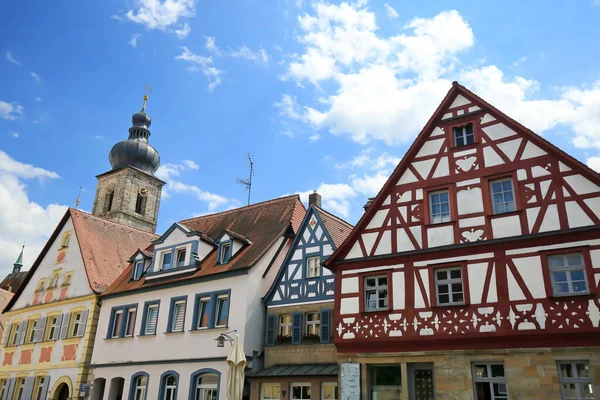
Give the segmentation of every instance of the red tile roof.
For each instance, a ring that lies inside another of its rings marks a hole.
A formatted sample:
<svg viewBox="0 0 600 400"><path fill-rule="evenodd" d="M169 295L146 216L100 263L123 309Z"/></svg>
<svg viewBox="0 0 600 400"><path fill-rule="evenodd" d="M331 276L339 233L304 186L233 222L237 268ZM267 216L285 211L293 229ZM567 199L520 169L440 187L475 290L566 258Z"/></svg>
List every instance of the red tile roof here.
<svg viewBox="0 0 600 400"><path fill-rule="evenodd" d="M340 246L349 235L353 228L353 226L347 222L336 216L318 207L314 206L314 208L318 213L330 236L333 241L336 248Z"/></svg>
<svg viewBox="0 0 600 400"><path fill-rule="evenodd" d="M0 309L4 309L4 308L9 302L12 298L13 297L13 293L9 291L2 289L0 289ZM6 315L2 313L1 315L0 313L0 341L4 339L3 338L7 325L6 323L7 319Z"/></svg>
<svg viewBox="0 0 600 400"><path fill-rule="evenodd" d="M245 245L226 265L217 265L216 248L207 255L201 262L201 268L190 274L177 275L157 280L145 281L145 275L139 280L135 281L131 280L131 265L103 294L107 295L147 287L157 286L168 282L172 282L230 271L250 268L256 264L261 258L291 226L295 234L299 228L306 211L298 196L292 195L210 215L206 215L178 222L190 230L201 232L216 240L226 229L248 239L251 243Z"/></svg>
<svg viewBox="0 0 600 400"><path fill-rule="evenodd" d="M12 272L7 275L0 283L0 288L8 291L14 294L18 290L21 285L26 277L28 272L26 271L21 271L17 272Z"/></svg>

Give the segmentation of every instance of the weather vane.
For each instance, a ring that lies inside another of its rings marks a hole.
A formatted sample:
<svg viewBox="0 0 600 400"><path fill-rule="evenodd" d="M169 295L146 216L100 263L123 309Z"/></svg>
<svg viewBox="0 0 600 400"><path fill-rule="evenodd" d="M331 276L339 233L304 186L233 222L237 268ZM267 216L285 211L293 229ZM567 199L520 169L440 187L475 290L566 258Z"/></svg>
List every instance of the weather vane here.
<svg viewBox="0 0 600 400"><path fill-rule="evenodd" d="M142 110L141 112L145 112L145 109L147 101L149 97L149 95L152 91L152 87L148 83L144 88L146 93L145 93L144 97L144 101L143 105Z"/></svg>

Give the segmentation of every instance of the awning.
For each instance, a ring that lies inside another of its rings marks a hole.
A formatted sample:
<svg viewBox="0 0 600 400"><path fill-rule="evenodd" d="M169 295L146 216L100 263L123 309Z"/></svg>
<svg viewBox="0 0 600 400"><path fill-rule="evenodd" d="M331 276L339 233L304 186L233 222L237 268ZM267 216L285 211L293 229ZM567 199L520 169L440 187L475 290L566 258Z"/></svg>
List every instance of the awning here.
<svg viewBox="0 0 600 400"><path fill-rule="evenodd" d="M267 377L304 376L337 376L338 372L338 364L297 364L295 365L277 365L260 371L249 373L245 376L249 378Z"/></svg>

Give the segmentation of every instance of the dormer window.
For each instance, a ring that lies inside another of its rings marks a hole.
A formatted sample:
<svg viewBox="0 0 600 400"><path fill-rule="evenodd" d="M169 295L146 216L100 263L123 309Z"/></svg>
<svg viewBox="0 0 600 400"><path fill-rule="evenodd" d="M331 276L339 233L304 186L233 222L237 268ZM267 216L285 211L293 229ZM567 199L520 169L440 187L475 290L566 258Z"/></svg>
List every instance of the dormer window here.
<svg viewBox="0 0 600 400"><path fill-rule="evenodd" d="M177 258L176 262L177 267L181 267L185 266L186 256L186 250L185 248L177 251Z"/></svg>
<svg viewBox="0 0 600 400"><path fill-rule="evenodd" d="M230 256L231 243L227 242L220 245L219 258L219 264L225 264L229 262Z"/></svg>
<svg viewBox="0 0 600 400"><path fill-rule="evenodd" d="M463 126L458 126L453 128L454 143L456 147L464 146L472 144L475 142L474 135L473 125L474 124L470 123Z"/></svg>
<svg viewBox="0 0 600 400"><path fill-rule="evenodd" d="M171 252L167 252L162 254L162 269L170 269L172 266L172 254Z"/></svg>
<svg viewBox="0 0 600 400"><path fill-rule="evenodd" d="M71 235L71 234L72 233L68 232L63 235L63 236L61 244L61 247L65 248L69 246Z"/></svg>
<svg viewBox="0 0 600 400"><path fill-rule="evenodd" d="M141 277L143 273L144 269L144 261L136 261L134 266L134 270L133 279L135 280L139 280Z"/></svg>
<svg viewBox="0 0 600 400"><path fill-rule="evenodd" d="M312 278L319 277L320 275L320 256L313 256L315 257L311 257L307 258L307 278Z"/></svg>

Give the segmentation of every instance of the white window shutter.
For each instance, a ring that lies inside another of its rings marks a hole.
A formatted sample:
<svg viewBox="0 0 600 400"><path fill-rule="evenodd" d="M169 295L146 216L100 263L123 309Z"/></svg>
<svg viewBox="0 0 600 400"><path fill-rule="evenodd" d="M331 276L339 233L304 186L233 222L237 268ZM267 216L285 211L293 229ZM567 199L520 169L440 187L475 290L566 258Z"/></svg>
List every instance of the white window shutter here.
<svg viewBox="0 0 600 400"><path fill-rule="evenodd" d="M57 322L53 337L50 339L54 340L57 340L59 337L61 329L63 317L63 314L61 314L57 316Z"/></svg>
<svg viewBox="0 0 600 400"><path fill-rule="evenodd" d="M9 337L11 332L12 324L8 324L5 331L4 332L4 341L3 346L5 347L7 346Z"/></svg>
<svg viewBox="0 0 600 400"><path fill-rule="evenodd" d="M43 386L41 398L44 399L48 398L47 397L47 393L49 388L50 379L50 375L49 375L45 378Z"/></svg>
<svg viewBox="0 0 600 400"><path fill-rule="evenodd" d="M43 316L38 322L38 327L35 338L35 342L40 342L44 340L44 336L45 330L46 329L47 317Z"/></svg>
<svg viewBox="0 0 600 400"><path fill-rule="evenodd" d="M33 398L32 393L33 395L33 387L35 380L35 376L25 377L25 384L22 396L21 398L24 399L31 399Z"/></svg>
<svg viewBox="0 0 600 400"><path fill-rule="evenodd" d="M26 333L27 335L27 326L28 322L29 321L25 320L21 322L21 327L20 329L19 336L17 339L17 344L20 345L24 344Z"/></svg>
<svg viewBox="0 0 600 400"><path fill-rule="evenodd" d="M70 313L63 313L62 325L60 329L60 339L64 339L67 338L70 319Z"/></svg>
<svg viewBox="0 0 600 400"><path fill-rule="evenodd" d="M88 316L89 310L85 309L82 313L79 326L78 328L77 335L79 337L83 337L85 333Z"/></svg>
<svg viewBox="0 0 600 400"><path fill-rule="evenodd" d="M15 389L16 379L17 378L11 378L8 380L7 387L6 395L5 399L12 399L14 390Z"/></svg>

